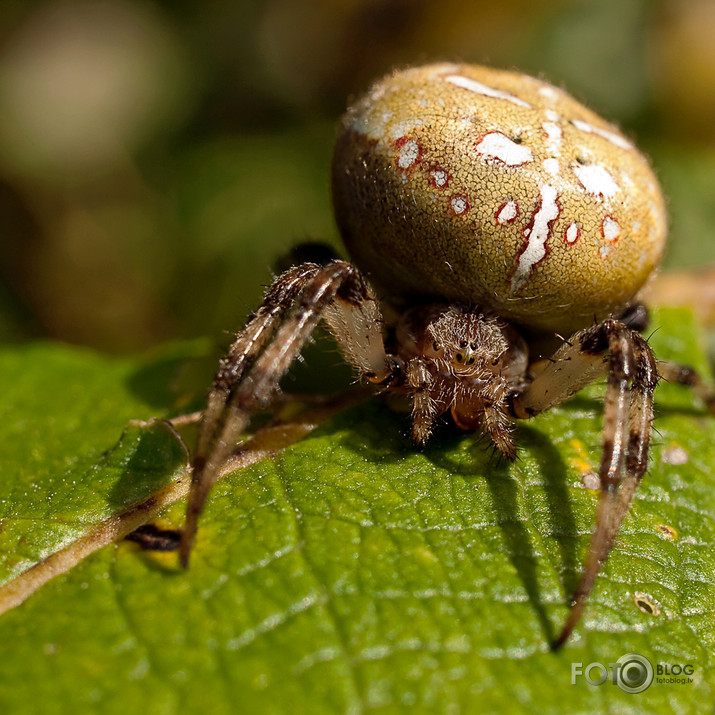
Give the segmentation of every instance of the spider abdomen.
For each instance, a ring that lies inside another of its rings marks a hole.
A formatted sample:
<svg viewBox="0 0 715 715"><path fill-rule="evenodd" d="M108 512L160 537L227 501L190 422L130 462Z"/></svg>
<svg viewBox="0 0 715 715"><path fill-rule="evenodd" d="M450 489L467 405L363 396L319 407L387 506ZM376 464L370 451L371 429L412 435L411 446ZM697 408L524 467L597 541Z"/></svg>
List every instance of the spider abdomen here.
<svg viewBox="0 0 715 715"><path fill-rule="evenodd" d="M646 159L619 131L556 87L525 75L468 65L439 64L397 72L378 83L347 112L333 159L333 193L338 223L349 254L393 303L400 304L417 295L476 304L512 321L541 330L570 332L621 308L633 298L660 261L665 242L666 222L664 203L658 183Z"/></svg>

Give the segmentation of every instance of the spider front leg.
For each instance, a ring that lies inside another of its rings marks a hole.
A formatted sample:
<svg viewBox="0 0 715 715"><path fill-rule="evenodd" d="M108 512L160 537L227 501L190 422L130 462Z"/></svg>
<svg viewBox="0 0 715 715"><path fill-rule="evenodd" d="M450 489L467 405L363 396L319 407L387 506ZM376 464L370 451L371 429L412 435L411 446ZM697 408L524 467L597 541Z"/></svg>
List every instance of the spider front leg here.
<svg viewBox="0 0 715 715"><path fill-rule="evenodd" d="M354 266L344 261L335 260L324 266L308 263L290 269L278 277L266 293L263 303L233 343L226 357L222 360L202 418L193 466L187 513L180 546L180 562L187 568L199 517L209 491L224 464L233 451L252 414L257 410L270 404L277 391L280 379L298 355L320 320L324 318L345 358L372 382L381 383L392 375L393 363L385 351L382 335L382 319L373 292Z"/></svg>
<svg viewBox="0 0 715 715"><path fill-rule="evenodd" d="M553 360L513 402L513 412L518 417L529 417L566 400L587 384L606 372L608 376L604 410L603 453L600 468L601 490L596 511L595 526L581 580L573 596L570 614L553 647L560 648L570 636L581 617L587 598L608 555L646 469L653 414L653 394L658 378L655 358L651 349L641 335L619 321L611 319L591 328L577 333L555 353Z"/></svg>

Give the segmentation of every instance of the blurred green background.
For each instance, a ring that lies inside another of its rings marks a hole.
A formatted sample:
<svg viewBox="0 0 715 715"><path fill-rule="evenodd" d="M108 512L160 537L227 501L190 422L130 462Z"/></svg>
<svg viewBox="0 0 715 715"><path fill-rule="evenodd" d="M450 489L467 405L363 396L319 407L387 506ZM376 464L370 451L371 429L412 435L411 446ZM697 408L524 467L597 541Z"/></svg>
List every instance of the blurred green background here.
<svg viewBox="0 0 715 715"><path fill-rule="evenodd" d="M715 3L711 0L624 0L574 1L541 0L240 0L137 2L107 0L36 2L5 0L0 5L0 341L44 336L115 352L135 351L172 338L211 335L238 328L259 299L275 259L295 242L311 237L338 242L330 205L328 168L337 119L350 99L395 66L440 59L469 61L525 70L561 85L632 135L652 158L670 200L671 232L668 267L698 266L715 261Z"/></svg>

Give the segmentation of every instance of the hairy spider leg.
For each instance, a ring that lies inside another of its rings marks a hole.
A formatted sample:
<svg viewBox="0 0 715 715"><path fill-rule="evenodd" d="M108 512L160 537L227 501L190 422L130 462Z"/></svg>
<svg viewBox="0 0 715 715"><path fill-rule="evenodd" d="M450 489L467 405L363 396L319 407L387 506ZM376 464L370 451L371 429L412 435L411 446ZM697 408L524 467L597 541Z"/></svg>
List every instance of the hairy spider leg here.
<svg viewBox="0 0 715 715"><path fill-rule="evenodd" d="M657 364L659 376L667 382L681 385L691 388L695 394L704 404L711 413L715 414L715 389L706 382L702 377L694 368L670 361L657 360Z"/></svg>
<svg viewBox="0 0 715 715"><path fill-rule="evenodd" d="M252 364L266 341L271 335L308 281L319 271L318 266L308 264L294 267L282 274L270 287L267 291L262 305L250 318L245 328L239 333L221 362L213 383L200 424L196 455L194 463L194 476L198 466L202 465L221 424L221 418L232 391L245 372Z"/></svg>
<svg viewBox="0 0 715 715"><path fill-rule="evenodd" d="M593 327L576 333L554 354L553 360L514 401L514 414L519 417L532 416L565 400L605 372L607 376L603 426L603 453L600 468L600 492L595 519L595 527L591 540L582 578L573 596L569 616L553 647L558 648L564 644L581 618L586 601L593 587L602 565L606 560L646 468L653 416L653 395L657 382L656 362L652 351L641 335L620 321L609 319Z"/></svg>
<svg viewBox="0 0 715 715"><path fill-rule="evenodd" d="M280 379L301 350L320 320L324 318L346 358L371 381L379 382L391 376L392 366L384 348L379 307L370 289L355 267L345 261L335 261L323 267L309 263L290 269L277 278L265 294L264 302L232 345L217 374L202 422L193 469L185 524L180 545L180 562L187 568L199 517L208 494L222 467L233 451L253 412L269 404L278 389ZM275 338L260 352L274 332ZM294 302L295 310L287 315Z"/></svg>
<svg viewBox="0 0 715 715"><path fill-rule="evenodd" d="M434 421L444 409L443 400L436 399L435 393L435 379L427 366L427 361L418 357L408 360L405 371L405 383L413 396L412 417L412 437L416 444L422 446L426 443L431 433Z"/></svg>
<svg viewBox="0 0 715 715"><path fill-rule="evenodd" d="M653 417L653 395L658 379L655 359L651 349L639 334L632 332L630 336L626 334L608 337L611 348L604 426L604 454L600 472L601 486L595 521L595 527L581 581L572 598L571 611L553 647L560 648L570 636L582 615L584 607L602 565L608 556L625 517L631 506L636 491L647 469L648 453ZM608 413L609 403L613 413L610 426ZM608 445L613 434L613 447ZM627 413L622 407L628 402ZM627 442L623 441L628 428ZM632 380L630 391L627 385Z"/></svg>
<svg viewBox="0 0 715 715"><path fill-rule="evenodd" d="M317 274L319 267L311 263L291 268L279 276L267 290L262 304L250 318L245 328L239 333L221 362L210 391L200 424L195 457L193 462L191 486L186 519L181 541L181 563L186 565L195 533L197 521L208 493L215 479L217 471L217 459L213 459L207 470L207 459L212 455L233 392L245 373L252 365L263 346L273 333L308 281Z"/></svg>

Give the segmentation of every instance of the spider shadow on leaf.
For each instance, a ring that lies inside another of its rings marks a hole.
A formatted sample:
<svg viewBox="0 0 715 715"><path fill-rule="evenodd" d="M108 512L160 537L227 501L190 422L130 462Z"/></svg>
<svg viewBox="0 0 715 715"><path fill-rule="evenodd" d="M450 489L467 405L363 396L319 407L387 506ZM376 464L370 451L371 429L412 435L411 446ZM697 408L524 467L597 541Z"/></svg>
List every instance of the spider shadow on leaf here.
<svg viewBox="0 0 715 715"><path fill-rule="evenodd" d="M148 354L138 367L127 376L125 384L129 392L152 408L168 411L170 415L179 415L203 407L203 392L215 369L216 357L205 341L196 340L192 342L170 343L164 348L158 348Z"/></svg>
<svg viewBox="0 0 715 715"><path fill-rule="evenodd" d="M96 469L116 472L116 478L111 489L106 495L107 505L114 511L125 512L131 510L148 510L153 506L152 495L155 491L164 488L179 471L188 469L188 451L183 441L167 421L159 419L143 422L138 421L129 423L117 444L105 453L97 464Z"/></svg>
<svg viewBox="0 0 715 715"><path fill-rule="evenodd" d="M547 614L539 583L539 558L536 554L528 529L519 513L519 492L530 486L524 483L524 477L517 476L509 462L475 439L467 461L453 458L454 451L448 448L448 442L465 439L455 431L425 448L425 456L438 467L469 480L483 478L490 493L492 509L503 534L507 554L526 591L529 601L533 606L547 642L552 642L554 634L553 625ZM533 519L533 513L526 516L543 539L555 538L560 556L556 569L562 576L562 593L571 594L578 582L581 567L576 540L577 529L567 487L567 469L560 454L549 437L537 428L520 424L516 433L521 455L526 451L536 460L548 509L548 524L540 524Z"/></svg>
<svg viewBox="0 0 715 715"><path fill-rule="evenodd" d="M506 553L524 587L529 600L533 606L546 642L553 642L554 628L547 614L539 580L540 558L536 555L530 534L519 507L520 493L534 485L524 483L525 478L515 474L512 465L505 459L495 454L476 436L466 434L443 421L420 454L437 468L464 479L468 482L483 479L490 493L490 508L503 534ZM532 521L542 539L554 538L558 546L558 560L554 567L562 577L562 593L571 594L578 583L581 567L577 538L577 527L572 508L568 486L568 470L558 450L548 436L535 427L519 424L516 438L521 450L536 461L540 482L536 487L543 490L547 507L547 523ZM411 442L406 429L389 430L381 416L376 416L376 422L364 417L369 414L366 410L355 423L356 429L344 432L341 441L347 448L355 450L363 458L374 463L397 465L418 450ZM389 420L396 425L402 416L392 412ZM459 446L464 439L473 441L466 451Z"/></svg>

